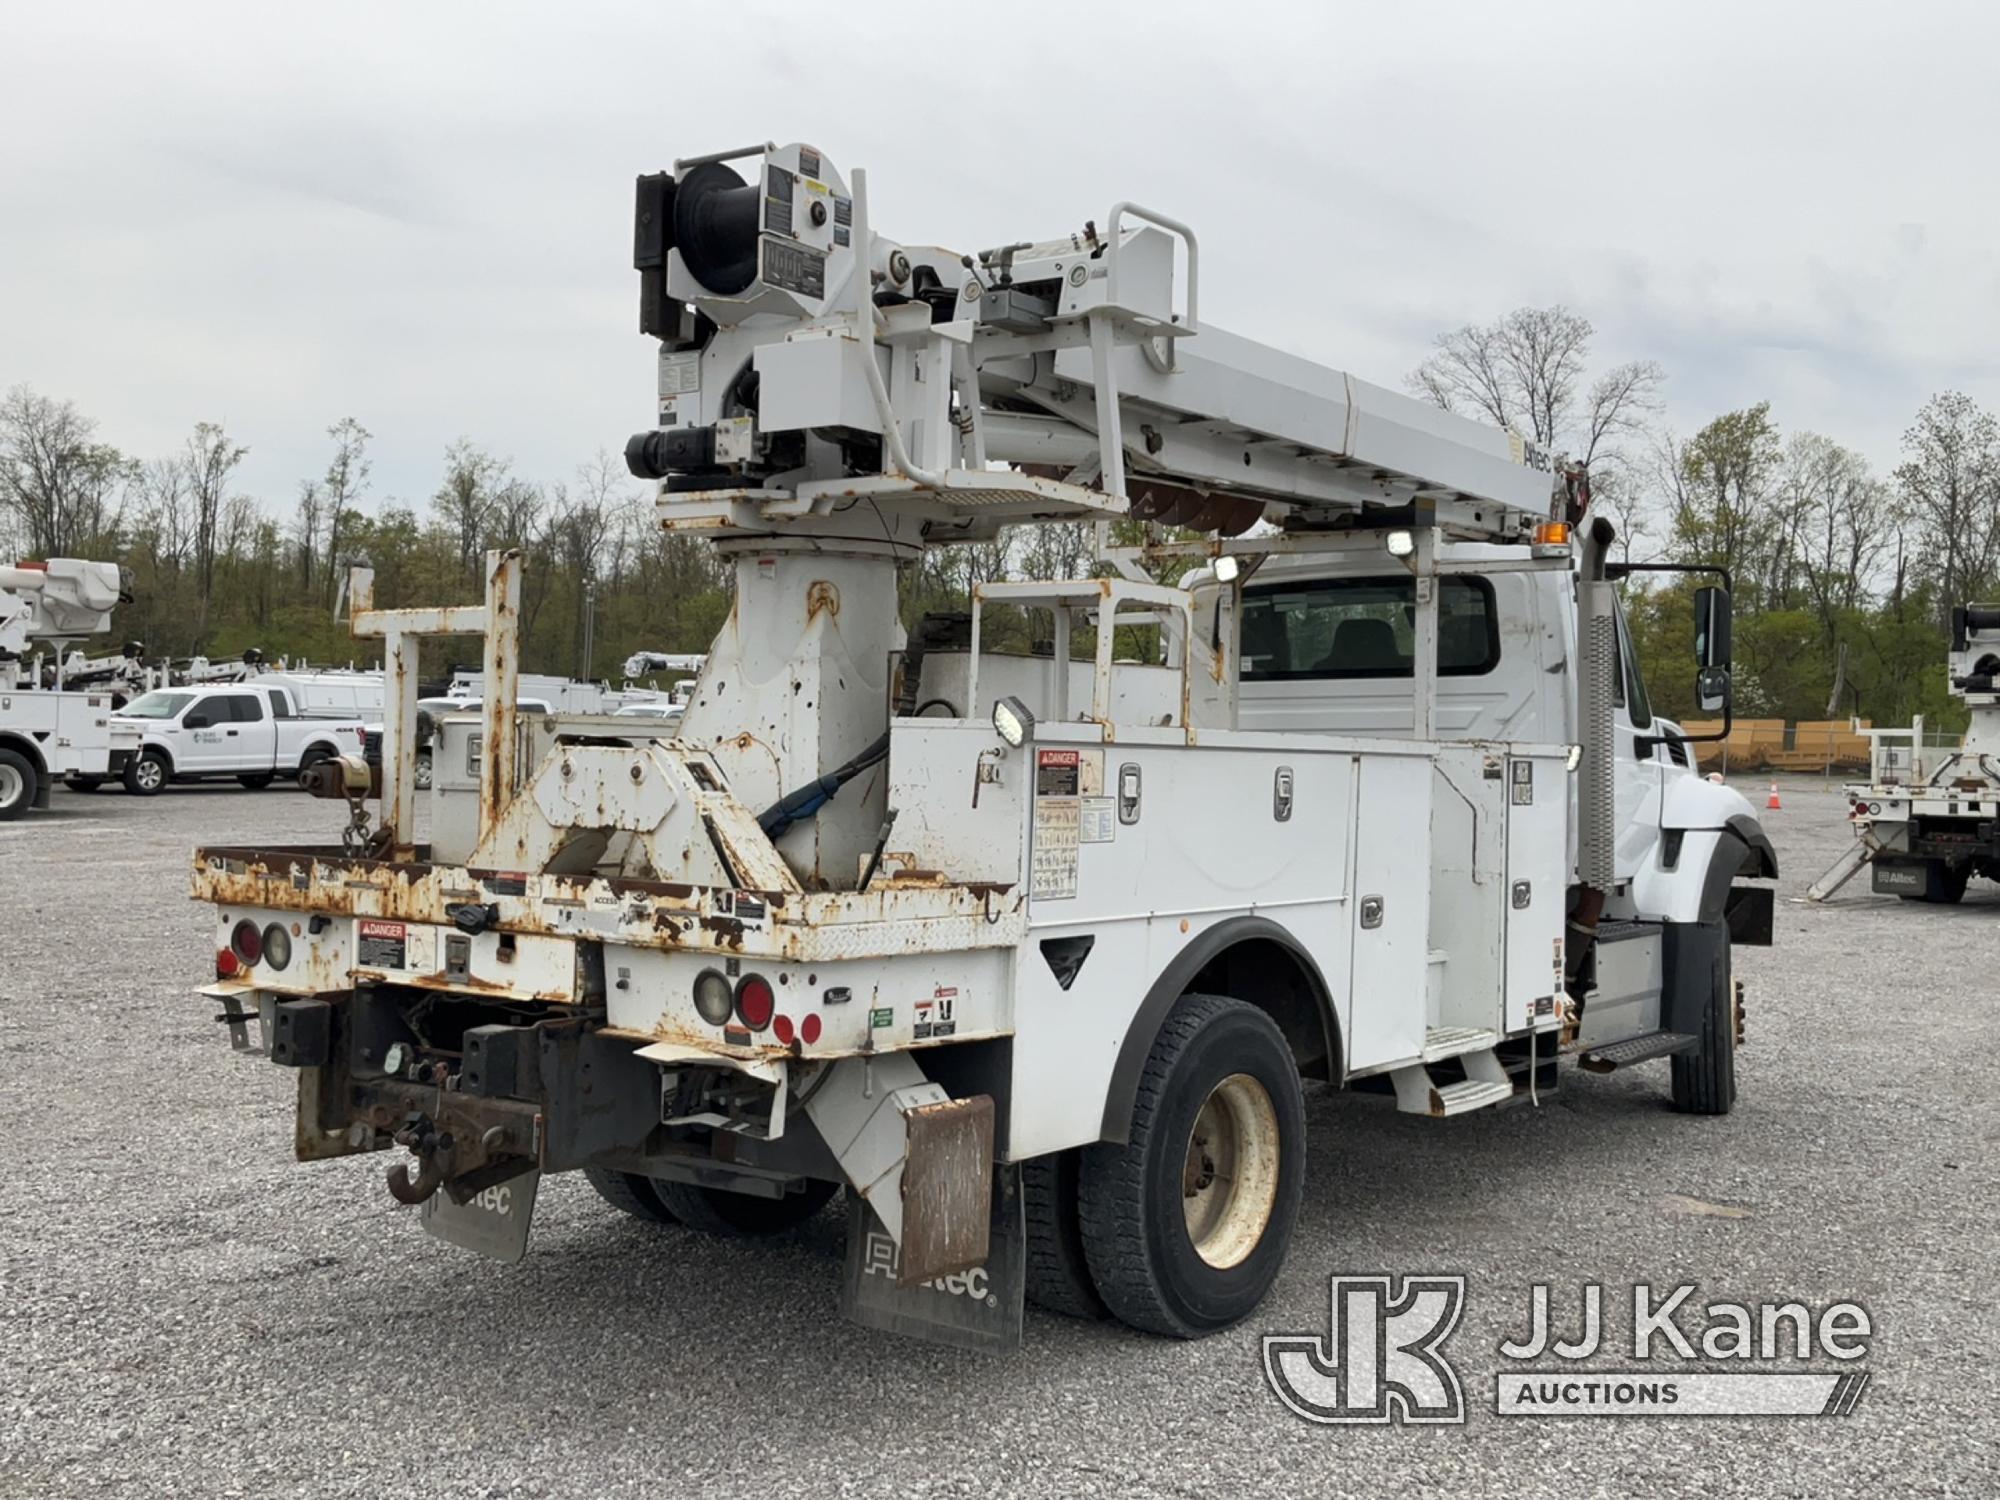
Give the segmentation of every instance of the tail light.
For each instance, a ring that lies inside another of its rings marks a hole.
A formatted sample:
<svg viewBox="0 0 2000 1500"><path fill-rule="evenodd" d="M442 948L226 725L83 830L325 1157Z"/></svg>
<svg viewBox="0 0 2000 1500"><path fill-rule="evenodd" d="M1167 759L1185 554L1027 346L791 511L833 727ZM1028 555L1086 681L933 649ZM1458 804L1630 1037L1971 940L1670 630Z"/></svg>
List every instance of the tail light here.
<svg viewBox="0 0 2000 1500"><path fill-rule="evenodd" d="M710 1024L719 1026L727 1024L734 1001L729 982L721 972L710 968L698 975L693 986L693 1001L699 1015Z"/></svg>
<svg viewBox="0 0 2000 1500"><path fill-rule="evenodd" d="M792 1019L786 1015L780 1014L774 1017L772 1025L773 1034L779 1045L790 1046L795 1039L796 1031Z"/></svg>
<svg viewBox="0 0 2000 1500"><path fill-rule="evenodd" d="M771 1024L775 1009L775 997L771 985L761 975L746 975L739 981L735 995L736 1014L743 1025L752 1031L762 1031Z"/></svg>
<svg viewBox="0 0 2000 1500"><path fill-rule="evenodd" d="M809 1013L800 1024L800 1035L805 1044L812 1045L819 1041L822 1031L821 1017L816 1013Z"/></svg>
<svg viewBox="0 0 2000 1500"><path fill-rule="evenodd" d="M255 922L245 919L236 924L232 932L230 947L235 957L246 967L253 967L261 960L263 949L263 934Z"/></svg>
<svg viewBox="0 0 2000 1500"><path fill-rule="evenodd" d="M280 923L272 923L263 930L262 937L263 958L268 967L278 970L286 969L292 955L292 947L290 935Z"/></svg>
<svg viewBox="0 0 2000 1500"><path fill-rule="evenodd" d="M215 966L217 977L225 979L235 976L240 966L235 954L228 948L217 949Z"/></svg>

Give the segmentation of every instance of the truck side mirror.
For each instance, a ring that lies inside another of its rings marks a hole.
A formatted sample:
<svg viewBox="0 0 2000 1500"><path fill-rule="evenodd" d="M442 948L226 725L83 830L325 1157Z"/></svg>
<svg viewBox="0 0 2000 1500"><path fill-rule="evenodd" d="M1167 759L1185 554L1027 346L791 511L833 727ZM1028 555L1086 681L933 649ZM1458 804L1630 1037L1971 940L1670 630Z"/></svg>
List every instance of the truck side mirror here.
<svg viewBox="0 0 2000 1500"><path fill-rule="evenodd" d="M1704 587L1696 590L1694 597L1695 627L1695 651L1698 667L1702 669L1722 668L1725 676L1732 662L1732 619L1730 593L1724 588Z"/></svg>
<svg viewBox="0 0 2000 1500"><path fill-rule="evenodd" d="M1729 708L1731 693L1731 673L1726 665L1699 667L1696 678L1695 695L1699 711L1708 714L1725 712Z"/></svg>
<svg viewBox="0 0 2000 1500"><path fill-rule="evenodd" d="M207 715L199 713L190 713L182 720L182 727L191 730L211 727L211 720Z"/></svg>

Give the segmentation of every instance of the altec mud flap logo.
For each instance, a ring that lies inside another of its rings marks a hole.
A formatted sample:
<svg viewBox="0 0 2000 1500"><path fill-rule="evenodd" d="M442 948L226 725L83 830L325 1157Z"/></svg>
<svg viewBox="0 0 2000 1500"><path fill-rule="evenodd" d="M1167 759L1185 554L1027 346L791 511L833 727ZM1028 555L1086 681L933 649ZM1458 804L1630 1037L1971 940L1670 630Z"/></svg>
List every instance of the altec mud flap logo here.
<svg viewBox="0 0 2000 1500"><path fill-rule="evenodd" d="M1838 1301L1817 1311L1798 1301L1694 1305L1692 1284L1659 1291L1644 1283L1631 1288L1630 1356L1640 1369L1576 1368L1606 1351L1603 1287L1582 1287L1576 1338L1559 1338L1554 1332L1547 1284L1531 1288L1528 1331L1497 1346L1504 1363L1495 1379L1495 1414L1502 1416L1844 1416L1855 1410L1869 1382L1866 1370L1688 1369L1683 1361L1722 1366L1734 1361L1829 1361L1850 1366L1867 1355L1874 1324L1865 1307ZM1463 1311L1467 1285L1463 1276L1404 1277L1399 1290L1387 1276L1331 1277L1329 1332L1267 1335L1263 1341L1263 1373L1278 1399L1298 1416L1318 1424L1461 1424L1467 1419L1459 1372L1442 1352Z"/></svg>

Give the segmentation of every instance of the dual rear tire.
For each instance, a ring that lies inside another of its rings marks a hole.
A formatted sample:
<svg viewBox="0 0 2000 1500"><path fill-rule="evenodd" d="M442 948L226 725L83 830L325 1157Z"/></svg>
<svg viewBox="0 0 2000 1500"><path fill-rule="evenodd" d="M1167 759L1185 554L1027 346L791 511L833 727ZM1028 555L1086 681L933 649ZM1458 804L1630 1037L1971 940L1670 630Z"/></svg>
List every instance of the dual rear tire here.
<svg viewBox="0 0 2000 1500"><path fill-rule="evenodd" d="M1144 1331L1180 1338L1198 1338L1238 1323L1262 1301L1282 1266L1303 1195L1305 1157L1303 1100L1295 1059L1275 1023L1257 1008L1225 996L1182 996L1159 1031L1140 1078L1127 1142L1094 1145L1031 1162L1024 1176L1028 1231L1028 1295L1045 1309L1073 1316L1111 1316Z"/></svg>
<svg viewBox="0 0 2000 1500"><path fill-rule="evenodd" d="M681 1224L688 1228L726 1238L763 1237L795 1228L818 1214L838 1190L835 1184L811 1180L775 1199L595 1167L585 1171L585 1177L605 1201L629 1215L658 1225Z"/></svg>

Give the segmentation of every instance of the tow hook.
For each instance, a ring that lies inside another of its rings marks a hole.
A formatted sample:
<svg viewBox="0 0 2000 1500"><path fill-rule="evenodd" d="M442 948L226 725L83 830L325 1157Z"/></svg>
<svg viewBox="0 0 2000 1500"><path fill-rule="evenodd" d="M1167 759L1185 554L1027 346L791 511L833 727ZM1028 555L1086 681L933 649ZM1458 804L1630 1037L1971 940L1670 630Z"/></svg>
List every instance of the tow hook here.
<svg viewBox="0 0 2000 1500"><path fill-rule="evenodd" d="M395 1136L395 1140L412 1151L416 1158L418 1170L413 1180L408 1163L400 1162L390 1168L387 1177L388 1191L397 1202L410 1206L422 1204L436 1193L444 1181L445 1173L440 1159L450 1156L453 1145L451 1135L437 1132L428 1117L413 1114Z"/></svg>

